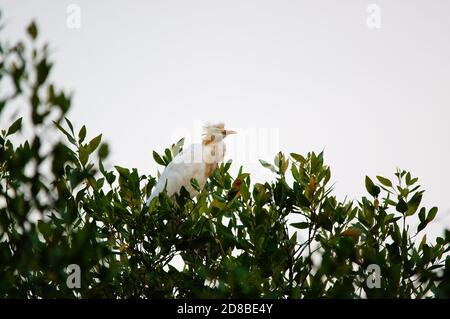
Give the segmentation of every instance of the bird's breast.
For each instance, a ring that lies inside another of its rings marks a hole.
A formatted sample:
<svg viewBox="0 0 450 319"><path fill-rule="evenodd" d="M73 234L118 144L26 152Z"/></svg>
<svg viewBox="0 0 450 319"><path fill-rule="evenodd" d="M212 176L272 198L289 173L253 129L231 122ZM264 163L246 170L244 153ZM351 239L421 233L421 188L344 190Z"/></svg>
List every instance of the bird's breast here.
<svg viewBox="0 0 450 319"><path fill-rule="evenodd" d="M205 164L205 177L209 177L213 171L214 171L217 166L217 163L208 163L210 164Z"/></svg>
<svg viewBox="0 0 450 319"><path fill-rule="evenodd" d="M215 169L218 165L218 163L222 162L223 159L226 151L225 144L222 142L218 143L211 143L207 145L204 146L203 155L203 160L205 164L205 176L208 177Z"/></svg>

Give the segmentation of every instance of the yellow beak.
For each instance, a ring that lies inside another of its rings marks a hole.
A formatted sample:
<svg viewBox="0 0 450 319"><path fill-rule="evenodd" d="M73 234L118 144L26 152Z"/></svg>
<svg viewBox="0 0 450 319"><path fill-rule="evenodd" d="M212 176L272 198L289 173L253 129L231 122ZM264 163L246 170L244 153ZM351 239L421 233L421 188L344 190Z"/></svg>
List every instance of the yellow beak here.
<svg viewBox="0 0 450 319"><path fill-rule="evenodd" d="M237 132L232 130L225 130L225 135L227 136L233 134L237 134Z"/></svg>

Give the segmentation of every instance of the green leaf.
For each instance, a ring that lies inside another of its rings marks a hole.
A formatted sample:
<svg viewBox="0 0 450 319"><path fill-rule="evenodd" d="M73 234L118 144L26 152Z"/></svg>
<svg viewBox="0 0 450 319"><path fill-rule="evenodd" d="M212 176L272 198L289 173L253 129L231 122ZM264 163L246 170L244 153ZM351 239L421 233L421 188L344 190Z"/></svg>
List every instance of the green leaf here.
<svg viewBox="0 0 450 319"><path fill-rule="evenodd" d="M278 171L280 174L284 174L286 171L289 165L289 160L287 159L285 159L285 157L283 153L279 152L277 156L275 157L274 162L275 166L278 167L279 171Z"/></svg>
<svg viewBox="0 0 450 319"><path fill-rule="evenodd" d="M83 125L79 132L78 136L79 138L79 143L81 144L84 140L86 136L86 129L85 125Z"/></svg>
<svg viewBox="0 0 450 319"><path fill-rule="evenodd" d="M405 177L406 181L405 179L407 185L409 186L411 181L411 175L409 171L406 175L406 179Z"/></svg>
<svg viewBox="0 0 450 319"><path fill-rule="evenodd" d="M153 157L157 164L158 163L160 165L166 166L166 164L161 157L157 152L153 151Z"/></svg>
<svg viewBox="0 0 450 319"><path fill-rule="evenodd" d="M172 160L172 155L170 150L169 149L165 149L165 155L166 163L170 163Z"/></svg>
<svg viewBox="0 0 450 319"><path fill-rule="evenodd" d="M83 166L87 163L89 156L90 153L89 152L88 147L84 146L80 146L79 151L79 157L80 161Z"/></svg>
<svg viewBox="0 0 450 319"><path fill-rule="evenodd" d="M102 135L102 133L91 140L88 145L89 153L91 153L95 151L99 145L101 141Z"/></svg>
<svg viewBox="0 0 450 319"><path fill-rule="evenodd" d="M377 197L381 191L379 187L375 185L371 179L367 176L366 176L365 180L365 184L366 188L370 195L374 196L372 197Z"/></svg>
<svg viewBox="0 0 450 319"><path fill-rule="evenodd" d="M426 245L427 235L425 234L422 239L419 245L418 250L421 251L424 245L425 243Z"/></svg>
<svg viewBox="0 0 450 319"><path fill-rule="evenodd" d="M102 143L100 146L98 153L99 158L102 159L106 158L108 156L109 152L109 148L108 144Z"/></svg>
<svg viewBox="0 0 450 319"><path fill-rule="evenodd" d="M49 74L52 67L52 64L47 61L45 57L36 65L37 79L37 83L39 86L43 84L47 79Z"/></svg>
<svg viewBox="0 0 450 319"><path fill-rule="evenodd" d="M291 165L291 170L293 178L298 182L299 180L300 182L300 175L296 165L294 164Z"/></svg>
<svg viewBox="0 0 450 319"><path fill-rule="evenodd" d="M410 216L414 214L417 210L420 205L422 198L422 193L418 192L420 193L415 193L411 199L409 201L407 205L408 207L406 214L406 216Z"/></svg>
<svg viewBox="0 0 450 319"><path fill-rule="evenodd" d="M424 221L420 223L417 228L417 232L419 232L424 229L427 225L428 224L427 221Z"/></svg>
<svg viewBox="0 0 450 319"><path fill-rule="evenodd" d="M329 231L331 231L333 226L333 224L330 218L327 214L323 213L320 213L318 216L318 224L323 228Z"/></svg>
<svg viewBox="0 0 450 319"><path fill-rule="evenodd" d="M35 22L33 21L27 28L27 32L34 41L36 39L38 34L38 30Z"/></svg>
<svg viewBox="0 0 450 319"><path fill-rule="evenodd" d="M296 161L301 163L305 163L306 161L306 160L302 155L295 153L290 153L290 156Z"/></svg>
<svg viewBox="0 0 450 319"><path fill-rule="evenodd" d="M408 186L413 185L414 185L418 180L417 176L416 178L411 179L409 184L408 185Z"/></svg>
<svg viewBox="0 0 450 319"><path fill-rule="evenodd" d="M199 192L200 191L200 187L197 180L194 178L193 177L190 181L191 186L197 191Z"/></svg>
<svg viewBox="0 0 450 319"><path fill-rule="evenodd" d="M66 122L70 129L72 133L72 135L74 135L74 131L73 126L69 119L66 117L65 118Z"/></svg>
<svg viewBox="0 0 450 319"><path fill-rule="evenodd" d="M171 150L173 157L177 156L182 150L183 149L184 141L184 137L177 142L177 143L172 145Z"/></svg>
<svg viewBox="0 0 450 319"><path fill-rule="evenodd" d="M6 136L7 136L11 135L15 133L19 130L21 129L22 125L22 117L13 122L13 123L8 129Z"/></svg>
<svg viewBox="0 0 450 319"><path fill-rule="evenodd" d="M417 232L419 232L425 228L435 217L438 211L438 209L437 207L433 207L429 212L425 220L424 214L425 216L425 208L422 208L420 212L419 213L419 218L421 222L420 223L417 228Z"/></svg>
<svg viewBox="0 0 450 319"><path fill-rule="evenodd" d="M431 222L435 217L438 211L438 208L437 207L433 207L429 212L426 219L428 221L426 222Z"/></svg>
<svg viewBox="0 0 450 319"><path fill-rule="evenodd" d="M403 214L404 213L408 210L408 206L405 201L401 198L400 198L396 206L396 210L399 212Z"/></svg>
<svg viewBox="0 0 450 319"><path fill-rule="evenodd" d="M53 122L58 129L64 134L65 134L71 144L76 145L76 142L73 136L69 133L60 125L55 121L53 121Z"/></svg>
<svg viewBox="0 0 450 319"><path fill-rule="evenodd" d="M126 177L124 178L128 178L130 175L129 169L118 166L114 166L121 176Z"/></svg>
<svg viewBox="0 0 450 319"><path fill-rule="evenodd" d="M425 207L422 207L420 210L419 215L418 213L419 219L422 223L423 222L425 221L425 217L426 211Z"/></svg>
<svg viewBox="0 0 450 319"><path fill-rule="evenodd" d="M305 229L309 228L309 225L311 225L307 222L300 222L296 223L291 223L290 225L293 227L300 229Z"/></svg>
<svg viewBox="0 0 450 319"><path fill-rule="evenodd" d="M271 170L273 172L277 172L277 171L273 165L263 160L259 160L259 161L262 165L264 167Z"/></svg>
<svg viewBox="0 0 450 319"><path fill-rule="evenodd" d="M387 187L392 187L392 182L388 179L381 176L376 176L379 182L383 185Z"/></svg>

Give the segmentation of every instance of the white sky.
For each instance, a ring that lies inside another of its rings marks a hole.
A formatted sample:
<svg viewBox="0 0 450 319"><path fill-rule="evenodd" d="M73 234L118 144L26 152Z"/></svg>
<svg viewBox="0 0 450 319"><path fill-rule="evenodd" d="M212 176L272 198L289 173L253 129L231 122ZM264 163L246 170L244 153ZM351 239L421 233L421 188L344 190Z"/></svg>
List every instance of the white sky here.
<svg viewBox="0 0 450 319"><path fill-rule="evenodd" d="M397 167L410 170L427 190L424 201L427 206L438 206L441 210L431 231L432 235L441 234L444 225L450 228L450 206L448 182L450 178L450 1L356 1L313 0L309 1L182 0L124 1L0 0L6 26L0 36L14 39L24 36L24 28L33 17L39 22L41 40L50 42L55 63L52 80L75 93L70 117L77 126L86 125L91 136L101 133L111 146L111 164L138 168L141 173L155 174L157 167L151 156L152 150L160 151L188 133L200 138L195 129L202 120L223 120L229 128L238 130L242 133L229 139L229 156L235 160L235 168L242 164L256 181L272 177L253 160L259 158L270 161L278 150L301 153L325 149L325 159L332 169L335 192L339 198L358 198L365 193L363 177L379 175L391 177ZM376 3L381 9L381 29L370 29L367 25L367 5ZM67 28L67 6L73 2L81 8L81 28ZM246 136L253 130L262 134L256 142Z"/></svg>

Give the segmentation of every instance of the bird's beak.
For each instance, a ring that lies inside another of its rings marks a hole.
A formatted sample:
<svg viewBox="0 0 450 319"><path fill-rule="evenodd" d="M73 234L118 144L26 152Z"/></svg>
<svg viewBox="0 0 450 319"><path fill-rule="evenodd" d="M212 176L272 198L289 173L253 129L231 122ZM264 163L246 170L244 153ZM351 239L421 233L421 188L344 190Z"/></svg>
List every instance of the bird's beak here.
<svg viewBox="0 0 450 319"><path fill-rule="evenodd" d="M237 134L237 132L232 130L225 130L225 135L227 136L233 134Z"/></svg>

